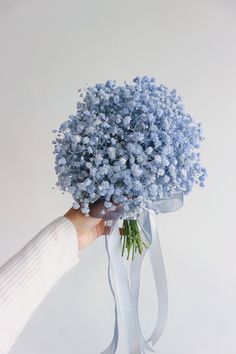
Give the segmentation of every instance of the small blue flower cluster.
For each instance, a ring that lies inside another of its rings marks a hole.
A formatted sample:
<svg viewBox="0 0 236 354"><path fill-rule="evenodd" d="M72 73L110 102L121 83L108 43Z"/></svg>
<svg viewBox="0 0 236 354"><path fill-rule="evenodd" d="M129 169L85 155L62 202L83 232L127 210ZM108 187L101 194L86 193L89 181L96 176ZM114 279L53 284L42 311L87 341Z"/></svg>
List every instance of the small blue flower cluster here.
<svg viewBox="0 0 236 354"><path fill-rule="evenodd" d="M185 110L181 97L177 95L176 90L170 90L163 85L157 85L155 79L144 76L135 78L131 84L117 85L115 81L108 81L104 84L97 84L92 87L88 87L77 106L77 113L69 117L59 128L57 136L53 142L55 146L54 152L58 179L57 184L59 188L72 194L74 201L73 207L79 209L85 214L89 214L89 205L102 197L105 201L105 207L112 210L115 202L123 206L125 213L124 218L135 218L143 207L150 208L153 201L166 197L170 197L176 192L182 191L186 194L190 192L195 182L203 187L206 176L206 169L200 165L200 155L198 150L203 139L201 125L195 122Z"/></svg>

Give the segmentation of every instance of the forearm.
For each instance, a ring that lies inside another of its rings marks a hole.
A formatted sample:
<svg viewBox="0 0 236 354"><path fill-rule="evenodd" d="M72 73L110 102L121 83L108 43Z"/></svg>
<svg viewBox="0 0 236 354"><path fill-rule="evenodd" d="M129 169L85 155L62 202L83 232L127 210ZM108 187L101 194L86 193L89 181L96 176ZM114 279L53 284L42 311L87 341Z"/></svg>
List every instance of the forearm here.
<svg viewBox="0 0 236 354"><path fill-rule="evenodd" d="M57 281L78 262L78 240L75 226L66 217L59 217L40 232L19 252L0 269L0 354L8 353L11 347L29 319L34 311Z"/></svg>

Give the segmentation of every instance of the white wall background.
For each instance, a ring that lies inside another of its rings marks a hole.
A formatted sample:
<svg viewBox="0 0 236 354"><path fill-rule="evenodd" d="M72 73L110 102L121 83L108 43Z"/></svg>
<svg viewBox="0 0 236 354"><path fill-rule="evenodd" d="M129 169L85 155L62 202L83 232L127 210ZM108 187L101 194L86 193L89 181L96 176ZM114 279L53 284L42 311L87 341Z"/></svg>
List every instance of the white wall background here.
<svg viewBox="0 0 236 354"><path fill-rule="evenodd" d="M64 213L70 206L71 198L51 189L55 180L51 141L53 137L51 130L56 127L74 111L78 98L77 89L106 79L129 80L137 75L152 75L167 86L175 87L184 95L187 108L204 125L206 138L202 153L203 161L209 172L207 187L203 189L196 188L186 200L182 210L173 214L158 217L158 221L168 278L169 294L169 316L165 332L156 348L160 354L232 354L236 352L235 338L236 296L236 230L235 225L236 169L235 164L236 142L236 110L235 106L236 54L236 3L232 0L164 1L156 0L110 0L40 0L0 0L0 94L1 100L0 111L1 205L0 264L4 262L22 247L33 235L54 218ZM60 281L39 308L12 350L10 354L98 354L109 343L113 328L113 303L106 277L107 263L103 237L82 253L80 264ZM149 266L146 262L144 267L141 303L143 326L146 333L150 330L156 309ZM128 353L123 332L118 354Z"/></svg>

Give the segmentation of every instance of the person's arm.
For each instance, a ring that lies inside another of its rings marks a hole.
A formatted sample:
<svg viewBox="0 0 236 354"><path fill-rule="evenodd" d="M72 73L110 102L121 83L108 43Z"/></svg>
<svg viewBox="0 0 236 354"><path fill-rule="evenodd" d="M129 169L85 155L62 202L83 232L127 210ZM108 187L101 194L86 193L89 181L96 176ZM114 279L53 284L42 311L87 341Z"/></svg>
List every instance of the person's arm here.
<svg viewBox="0 0 236 354"><path fill-rule="evenodd" d="M78 263L78 249L84 248L99 236L104 233L104 223L98 219L84 216L78 211L71 209L62 217L56 219L41 231L21 250L5 264L0 269L0 354L7 354L34 311L59 279L68 271Z"/></svg>

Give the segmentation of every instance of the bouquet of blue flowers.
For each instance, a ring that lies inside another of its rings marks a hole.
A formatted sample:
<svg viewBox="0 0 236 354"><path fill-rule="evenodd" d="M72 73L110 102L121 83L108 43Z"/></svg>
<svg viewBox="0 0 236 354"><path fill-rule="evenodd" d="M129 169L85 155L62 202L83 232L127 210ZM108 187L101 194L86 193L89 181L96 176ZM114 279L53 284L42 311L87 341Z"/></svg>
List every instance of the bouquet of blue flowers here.
<svg viewBox="0 0 236 354"><path fill-rule="evenodd" d="M183 196L191 191L194 184L204 185L207 170L201 166L199 150L203 137L201 127L186 111L181 98L176 92L156 83L155 78L143 77L136 77L131 84L117 85L115 81L108 81L104 84L97 84L86 89L77 105L77 112L60 126L54 141L55 151L56 172L58 177L57 186L62 190L71 194L74 200L73 207L86 215L104 218L107 226L111 226L111 232L107 234L105 239L108 258L108 274L111 291L115 301L115 322L112 342L102 354L114 354L117 349L119 333L118 317L124 325L130 354L142 354L149 350L153 351L151 345L156 344L164 329L167 317L168 304L166 275L156 225L155 214L177 210L182 206ZM139 293L141 265L147 249L149 254L158 301L158 314L154 328L150 336L145 340L139 321ZM120 255L120 249L123 256L126 251L128 260L131 255L133 260L130 265L130 277L128 277L125 265ZM124 221L120 232L118 220Z"/></svg>
<svg viewBox="0 0 236 354"><path fill-rule="evenodd" d="M170 90L162 84L158 85L154 78L144 77L135 77L131 84L117 85L115 81L108 81L104 84L97 84L86 89L77 105L77 113L71 116L59 127L57 136L54 141L55 151L56 172L58 177L57 186L62 190L72 194L74 201L73 207L88 216L94 203L103 200L103 206L101 213L105 214L114 211L118 206L123 209L120 216L123 220L122 235L122 256L127 249L127 259L132 253L132 259L136 251L140 252L149 245L141 236L139 223L137 217L144 208L151 209L155 206L155 201L165 198L170 198L176 193L181 192L188 194L195 183L203 187L206 176L206 169L201 166L199 150L203 138L201 125L195 122L185 109L181 98L175 90Z"/></svg>

